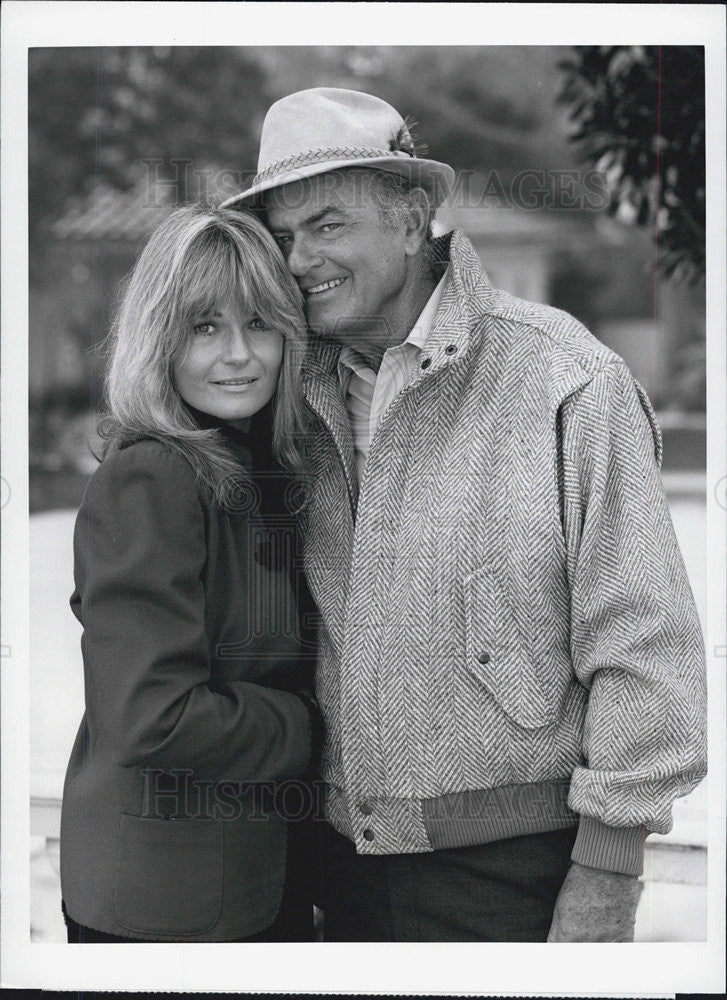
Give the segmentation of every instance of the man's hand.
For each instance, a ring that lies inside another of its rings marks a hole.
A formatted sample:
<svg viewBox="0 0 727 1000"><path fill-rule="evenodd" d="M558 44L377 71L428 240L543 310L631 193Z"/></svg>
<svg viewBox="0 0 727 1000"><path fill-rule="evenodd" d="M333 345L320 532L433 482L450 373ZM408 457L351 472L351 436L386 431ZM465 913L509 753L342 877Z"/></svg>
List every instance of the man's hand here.
<svg viewBox="0 0 727 1000"><path fill-rule="evenodd" d="M553 918L547 940L552 942L633 942L636 910L642 887L637 877L586 867L573 862L564 881L556 902Z"/></svg>

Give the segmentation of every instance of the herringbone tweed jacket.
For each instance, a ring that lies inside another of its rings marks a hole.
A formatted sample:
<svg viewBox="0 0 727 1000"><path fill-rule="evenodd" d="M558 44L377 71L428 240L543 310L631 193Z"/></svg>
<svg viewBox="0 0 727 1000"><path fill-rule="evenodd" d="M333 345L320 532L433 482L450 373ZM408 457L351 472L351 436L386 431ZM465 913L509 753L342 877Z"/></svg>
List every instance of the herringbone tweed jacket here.
<svg viewBox="0 0 727 1000"><path fill-rule="evenodd" d="M310 451L315 480L305 518L307 575L323 619L317 688L328 731L323 761L328 819L365 854L424 852L580 824L573 859L630 875L641 871L645 833L669 831L673 798L687 793L706 773L704 641L660 481L661 439L649 401L622 361L568 314L493 289L468 238L458 231L436 242L440 256L451 260L450 274L418 371L390 405L375 433L359 495L350 425L336 377L337 346L315 342L303 375L306 398L317 418Z"/></svg>

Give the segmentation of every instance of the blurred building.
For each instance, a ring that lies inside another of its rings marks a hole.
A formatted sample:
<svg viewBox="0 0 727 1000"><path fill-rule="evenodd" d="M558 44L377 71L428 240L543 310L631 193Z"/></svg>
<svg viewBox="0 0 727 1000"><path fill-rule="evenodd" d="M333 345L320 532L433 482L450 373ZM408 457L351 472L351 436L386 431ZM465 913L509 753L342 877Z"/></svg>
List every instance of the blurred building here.
<svg viewBox="0 0 727 1000"><path fill-rule="evenodd" d="M143 182L126 193L101 184L88 198L76 200L50 227L44 248L43 281L33 288L31 296L29 385L31 401L41 401L49 395L76 392L84 403L100 398L103 373L103 343L109 331L122 280L130 272L143 241L172 208L173 191L163 184L151 187Z"/></svg>
<svg viewBox="0 0 727 1000"><path fill-rule="evenodd" d="M472 240L493 283L524 299L555 305L575 315L605 343L620 354L660 408L692 410L700 408L697 390L674 399L672 381L679 364L679 350L689 330L693 341L703 323L702 290L655 279L649 267L652 254L648 234L593 213L530 211L510 205L453 205L439 211L438 232L460 227ZM102 347L119 294L120 282L130 270L145 238L173 207L173 190L161 182L150 190L146 184L125 193L104 187L76 205L52 225L46 250L48 281L32 295L30 397L39 400L62 387L99 398L104 367Z"/></svg>
<svg viewBox="0 0 727 1000"><path fill-rule="evenodd" d="M594 212L530 210L505 202L480 204L460 192L439 212L437 231L462 228L472 240L492 283L522 298L554 305L578 317L596 336L622 356L664 416L665 434L677 444L666 448L666 467L699 467L705 457L704 388L704 316L702 290L657 279L649 268L652 254L649 235ZM94 414L101 406L106 358L104 346L123 282L148 234L175 205L176 190L160 181L123 192L104 186L71 206L51 227L44 251L44 282L31 296L30 362L32 494L33 509L77 504L84 479L95 466Z"/></svg>

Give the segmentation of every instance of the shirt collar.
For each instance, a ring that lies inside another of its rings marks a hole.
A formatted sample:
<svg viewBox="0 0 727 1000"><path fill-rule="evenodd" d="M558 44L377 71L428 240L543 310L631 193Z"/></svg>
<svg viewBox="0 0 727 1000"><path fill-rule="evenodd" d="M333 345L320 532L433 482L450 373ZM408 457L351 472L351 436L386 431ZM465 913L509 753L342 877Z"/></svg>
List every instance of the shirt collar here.
<svg viewBox="0 0 727 1000"><path fill-rule="evenodd" d="M436 315L449 271L448 267L418 317L407 338L400 344L387 350L394 351L403 349L405 344L412 345L418 352L422 350L431 331ZM362 377L366 378L365 373L373 374L371 370L362 356L353 348L345 345L341 350L338 362L338 372L341 383L345 385L344 379L350 376L351 371Z"/></svg>

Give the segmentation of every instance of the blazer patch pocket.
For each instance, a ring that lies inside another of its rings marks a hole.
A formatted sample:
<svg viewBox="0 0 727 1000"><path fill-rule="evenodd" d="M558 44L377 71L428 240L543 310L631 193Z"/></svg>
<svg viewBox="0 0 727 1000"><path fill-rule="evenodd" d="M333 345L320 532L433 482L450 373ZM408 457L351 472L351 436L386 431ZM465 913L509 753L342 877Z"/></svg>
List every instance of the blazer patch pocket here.
<svg viewBox="0 0 727 1000"><path fill-rule="evenodd" d="M123 814L120 818L113 901L116 918L121 925L138 934L172 936L200 934L211 929L218 920L221 906L223 864L221 823L213 820L161 820Z"/></svg>
<svg viewBox="0 0 727 1000"><path fill-rule="evenodd" d="M524 642L513 611L501 587L490 570L485 566L464 579L464 595L466 619L466 667L490 693L502 709L513 721L525 728L536 728L552 723L557 715Z"/></svg>

